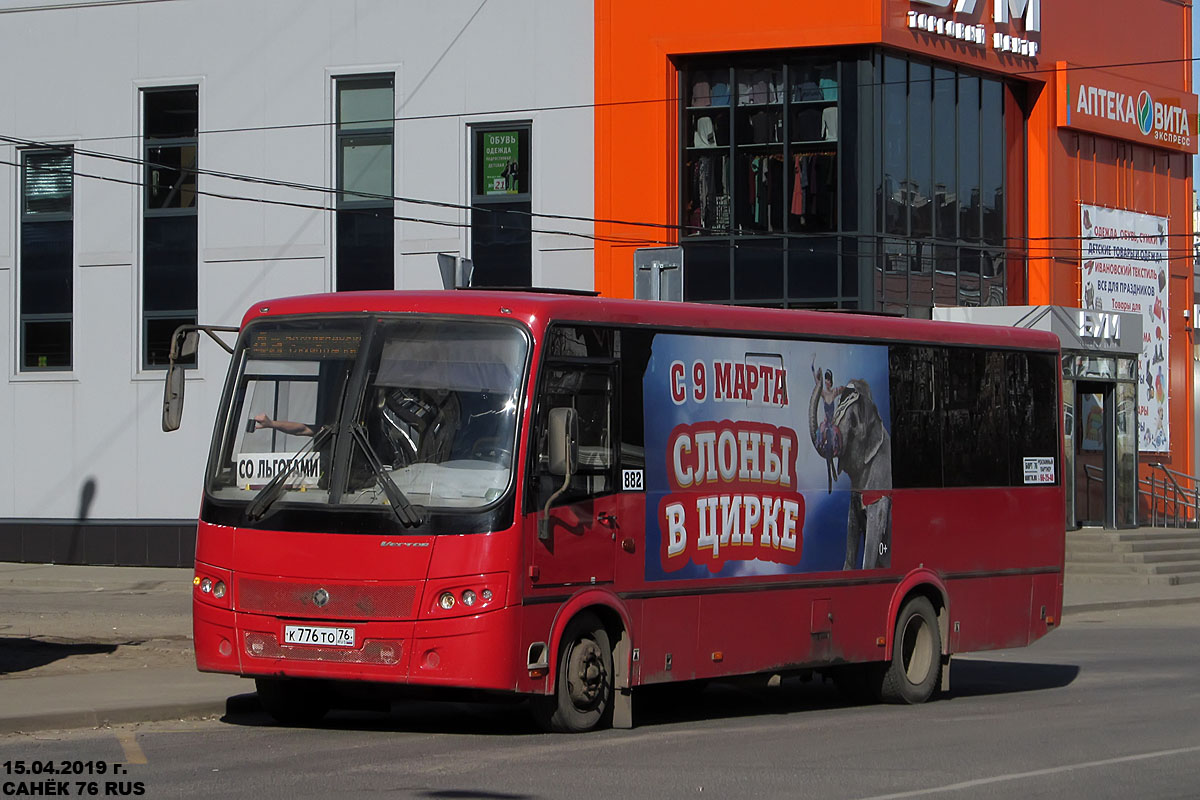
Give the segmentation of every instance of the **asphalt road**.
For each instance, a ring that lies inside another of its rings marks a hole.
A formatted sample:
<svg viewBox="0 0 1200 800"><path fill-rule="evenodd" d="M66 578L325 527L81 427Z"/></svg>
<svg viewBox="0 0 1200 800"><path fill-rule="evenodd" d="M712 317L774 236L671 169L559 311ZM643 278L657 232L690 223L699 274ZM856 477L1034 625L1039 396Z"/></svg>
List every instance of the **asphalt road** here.
<svg viewBox="0 0 1200 800"><path fill-rule="evenodd" d="M76 797L95 780L98 797L143 790L145 797L255 797L263 800L374 795L423 798L654 798L695 797L816 798L1197 798L1200 792L1200 608L1195 605L1069 616L1065 627L1030 648L955 659L951 695L919 707L855 706L844 703L830 685L785 682L781 688L713 685L692 699L664 692L635 696L636 729L575 736L540 734L528 721L521 706L411 703L398 705L391 713L337 712L322 729L280 729L258 714L170 724L160 723L101 730L0 737L0 796L28 790L45 776L3 774L15 764L68 761L122 763L126 774L55 776Z"/></svg>

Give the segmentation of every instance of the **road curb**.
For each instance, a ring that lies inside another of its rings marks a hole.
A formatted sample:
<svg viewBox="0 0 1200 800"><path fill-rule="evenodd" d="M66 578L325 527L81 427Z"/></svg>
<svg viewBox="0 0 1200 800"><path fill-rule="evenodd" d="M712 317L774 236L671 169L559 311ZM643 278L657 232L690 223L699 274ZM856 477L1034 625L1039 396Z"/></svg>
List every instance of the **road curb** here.
<svg viewBox="0 0 1200 800"><path fill-rule="evenodd" d="M255 692L230 696L224 700L163 703L102 709L94 708L0 717L0 735L38 732L36 731L94 728L133 723L243 715L259 713L263 710Z"/></svg>
<svg viewBox="0 0 1200 800"><path fill-rule="evenodd" d="M0 734L32 733L37 731L93 728L132 723L222 716L226 711L227 701L202 701L204 702L166 703L134 707L94 709L82 709L64 712L52 712L19 716L0 717Z"/></svg>

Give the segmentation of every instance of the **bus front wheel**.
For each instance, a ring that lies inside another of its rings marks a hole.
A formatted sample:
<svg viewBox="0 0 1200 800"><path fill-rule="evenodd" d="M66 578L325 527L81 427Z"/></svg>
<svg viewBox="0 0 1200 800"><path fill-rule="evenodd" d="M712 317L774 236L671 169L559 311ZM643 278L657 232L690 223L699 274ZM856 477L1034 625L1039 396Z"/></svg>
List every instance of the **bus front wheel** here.
<svg viewBox="0 0 1200 800"><path fill-rule="evenodd" d="M298 725L305 726L318 724L329 710L331 703L331 694L328 684L318 680L267 678L255 678L255 684L259 700L264 709L278 722L285 725Z"/></svg>
<svg viewBox="0 0 1200 800"><path fill-rule="evenodd" d="M887 666L880 685L880 697L885 702L901 704L923 703L931 697L940 680L941 664L941 643L937 617L929 598L918 596L911 599L903 606L897 619L891 661Z"/></svg>
<svg viewBox="0 0 1200 800"><path fill-rule="evenodd" d="M599 619L590 613L582 613L574 618L565 629L561 639L555 690L552 695L535 697L533 705L535 717L543 728L551 731L572 733L589 731L610 722L613 702L613 659L609 636Z"/></svg>

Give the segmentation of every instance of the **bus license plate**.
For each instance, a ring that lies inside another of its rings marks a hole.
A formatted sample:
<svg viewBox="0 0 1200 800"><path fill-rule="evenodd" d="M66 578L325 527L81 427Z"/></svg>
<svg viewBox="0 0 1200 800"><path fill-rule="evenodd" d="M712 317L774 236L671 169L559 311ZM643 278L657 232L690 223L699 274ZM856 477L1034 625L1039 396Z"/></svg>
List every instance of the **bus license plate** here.
<svg viewBox="0 0 1200 800"><path fill-rule="evenodd" d="M284 640L286 644L310 645L344 647L355 647L355 628L347 627L325 627L298 625L287 625L284 631Z"/></svg>

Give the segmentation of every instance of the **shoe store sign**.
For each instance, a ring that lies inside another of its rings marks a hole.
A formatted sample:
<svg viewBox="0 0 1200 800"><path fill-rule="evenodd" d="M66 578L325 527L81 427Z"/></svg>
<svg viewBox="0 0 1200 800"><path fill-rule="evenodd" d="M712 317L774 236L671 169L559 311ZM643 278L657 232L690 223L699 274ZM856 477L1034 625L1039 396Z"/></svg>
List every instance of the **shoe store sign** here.
<svg viewBox="0 0 1200 800"><path fill-rule="evenodd" d="M1102 336L1120 336L1119 326L1114 332L1111 319L1106 319L1102 312L1125 312L1140 315L1142 322L1142 344L1137 381L1139 448L1141 452L1167 452L1169 445L1169 228L1168 218L1123 210L1081 204L1081 309L1085 312L1080 317L1081 339L1085 328L1093 340Z"/></svg>
<svg viewBox="0 0 1200 800"><path fill-rule="evenodd" d="M1197 154L1197 98L1195 94L1168 89L1113 75L1096 69L1073 67L1064 62L1058 62L1056 71L1058 88L1057 127L1075 129L1191 154Z"/></svg>
<svg viewBox="0 0 1200 800"><path fill-rule="evenodd" d="M910 0L910 9L907 14L907 27L912 30L956 40L981 47L990 47L998 52L1036 59L1040 49L1040 0ZM986 26L985 21L990 21L994 27Z"/></svg>

